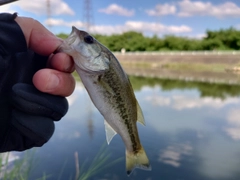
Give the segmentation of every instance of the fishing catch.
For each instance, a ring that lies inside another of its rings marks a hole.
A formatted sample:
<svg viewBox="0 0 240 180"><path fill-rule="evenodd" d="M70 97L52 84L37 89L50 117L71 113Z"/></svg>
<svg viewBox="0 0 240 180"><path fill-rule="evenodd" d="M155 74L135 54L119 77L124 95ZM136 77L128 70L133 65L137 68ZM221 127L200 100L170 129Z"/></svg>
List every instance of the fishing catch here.
<svg viewBox="0 0 240 180"><path fill-rule="evenodd" d="M63 52L73 57L75 64L75 68L81 79L93 103L103 116L105 119L104 123L106 132L106 137L108 144L109 144L114 135L119 134L124 142L126 149L126 170L128 175L130 175L134 168L138 168L146 170L151 170L151 167L145 151L140 142L136 123L137 121L145 125L144 118L140 107L135 97L132 87L128 78L117 59L109 50L90 35L87 32L79 30L72 26L72 31L68 38L61 44L57 51L59 52Z"/></svg>

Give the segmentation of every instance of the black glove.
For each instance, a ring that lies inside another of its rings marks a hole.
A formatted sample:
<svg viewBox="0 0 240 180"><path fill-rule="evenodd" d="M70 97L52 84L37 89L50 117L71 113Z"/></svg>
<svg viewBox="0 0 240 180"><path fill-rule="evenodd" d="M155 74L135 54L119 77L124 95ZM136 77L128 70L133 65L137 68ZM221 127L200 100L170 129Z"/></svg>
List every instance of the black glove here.
<svg viewBox="0 0 240 180"><path fill-rule="evenodd" d="M54 121L60 120L66 113L68 109L68 104L66 98L52 95L38 91L33 85L32 80L34 73L40 69L45 68L48 57L44 57L36 54L27 48L24 36L19 26L14 20L17 15L4 14L0 14L0 152L4 152L14 150L20 151L35 147L41 146L49 140L54 131Z"/></svg>

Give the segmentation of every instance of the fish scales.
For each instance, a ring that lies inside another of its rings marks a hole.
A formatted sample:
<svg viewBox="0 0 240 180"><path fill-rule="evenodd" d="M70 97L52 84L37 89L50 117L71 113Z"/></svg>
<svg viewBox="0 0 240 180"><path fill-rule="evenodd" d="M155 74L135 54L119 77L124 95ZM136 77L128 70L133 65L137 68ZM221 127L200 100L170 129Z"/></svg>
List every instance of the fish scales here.
<svg viewBox="0 0 240 180"><path fill-rule="evenodd" d="M114 82L119 82L121 77L117 77L117 72L115 72L113 67L110 64L110 69L105 73L101 79L102 80L104 79L109 86L113 88L112 89L114 93L111 98L115 100L112 104L114 110L119 111L119 115L121 116L123 121L127 128L131 141L131 147L135 154L136 153L137 153L140 147L139 141L139 137L137 131L137 127L131 122L135 122L137 121L136 116L137 110L136 108L134 109L136 106L136 102L135 98L130 102L123 102L127 100L129 100L128 101L132 99L133 95L131 92L133 92L132 87L127 84L123 87L119 84ZM124 98L120 95L125 94L130 97ZM110 63L114 63L114 61L110 61ZM125 91L125 93L121 93L121 91ZM131 119L135 120L133 121L129 120ZM129 109L131 109L130 113Z"/></svg>
<svg viewBox="0 0 240 180"><path fill-rule="evenodd" d="M121 130L114 124L108 121L109 124L113 126L117 133L122 134L122 139L123 137L126 143L127 141L126 146L129 151L134 151L132 152L137 153L141 147L138 134L136 125L132 123L134 122L135 124L136 120L136 115L137 111L135 107L136 107L136 99L132 100L131 95L132 95L131 90L132 92L131 86L130 86L126 83L125 87L119 85L122 83L114 83L117 82L123 81L124 78L116 72L114 67L118 64L114 64L114 61L110 61L110 68L104 74L100 75L94 75L96 76L91 75L93 80L93 84L99 89L102 89L99 91L102 95L101 96L105 98L105 101L107 101L112 105L112 109L118 114L120 115L122 122L127 126L126 130ZM125 95L128 97L123 97L121 96ZM129 120L134 118L134 121ZM126 93L122 93L123 90ZM126 134L125 131L129 131ZM98 77L101 76L101 78ZM108 91L105 90L108 89ZM131 141L128 140L130 139Z"/></svg>
<svg viewBox="0 0 240 180"><path fill-rule="evenodd" d="M64 52L72 56L75 63L75 67L90 97L94 104L106 120L104 121L107 141L109 143L115 134L119 134L121 137L126 147L126 167L127 173L129 176L134 168L138 168L146 170L151 170L151 167L145 151L140 142L136 122L138 121L143 124L145 124L141 109L135 97L130 81L115 56L104 46L86 32L76 29L74 26L71 33L58 49L59 52Z"/></svg>

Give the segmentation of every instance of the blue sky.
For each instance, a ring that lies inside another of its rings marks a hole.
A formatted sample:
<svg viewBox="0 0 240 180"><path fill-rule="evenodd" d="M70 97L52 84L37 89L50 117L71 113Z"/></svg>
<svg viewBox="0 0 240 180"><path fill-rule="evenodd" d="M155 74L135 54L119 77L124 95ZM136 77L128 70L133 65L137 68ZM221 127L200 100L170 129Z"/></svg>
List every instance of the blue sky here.
<svg viewBox="0 0 240 180"><path fill-rule="evenodd" d="M89 31L93 33L107 34L120 33L132 30L138 31L150 36L154 34L161 36L168 34L172 34L180 36L185 36L199 38L203 37L207 29L214 30L218 30L221 28L226 28L233 27L240 29L240 0L169 0L171 1L163 0L130 0L106 0L102 1L98 0L90 0L91 3L92 25ZM1 12L18 12L20 16L28 16L36 19L46 26L54 33L70 33L71 29L73 25L80 29L86 29L86 20L84 14L86 9L84 4L85 0L50 0L50 16L47 15L47 0L21 0L12 4L1 6L0 9Z"/></svg>

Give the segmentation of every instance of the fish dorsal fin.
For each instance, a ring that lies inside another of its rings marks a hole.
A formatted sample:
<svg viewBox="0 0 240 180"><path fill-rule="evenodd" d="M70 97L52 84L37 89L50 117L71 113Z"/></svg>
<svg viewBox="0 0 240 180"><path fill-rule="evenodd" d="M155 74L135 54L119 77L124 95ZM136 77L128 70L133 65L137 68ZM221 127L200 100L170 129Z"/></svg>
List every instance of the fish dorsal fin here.
<svg viewBox="0 0 240 180"><path fill-rule="evenodd" d="M137 121L143 125L145 126L145 122L143 114L140 106L138 102L137 103Z"/></svg>
<svg viewBox="0 0 240 180"><path fill-rule="evenodd" d="M110 126L106 120L104 120L105 127L106 137L107 142L109 145L113 137L117 134L115 130Z"/></svg>

